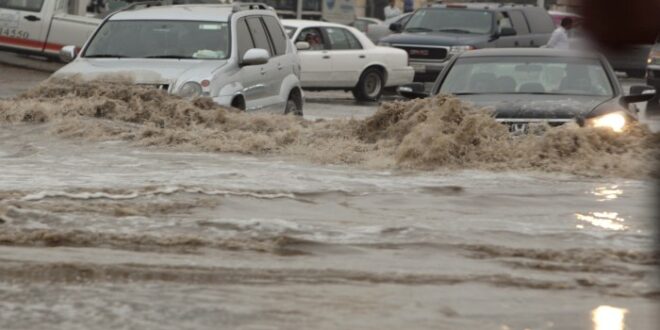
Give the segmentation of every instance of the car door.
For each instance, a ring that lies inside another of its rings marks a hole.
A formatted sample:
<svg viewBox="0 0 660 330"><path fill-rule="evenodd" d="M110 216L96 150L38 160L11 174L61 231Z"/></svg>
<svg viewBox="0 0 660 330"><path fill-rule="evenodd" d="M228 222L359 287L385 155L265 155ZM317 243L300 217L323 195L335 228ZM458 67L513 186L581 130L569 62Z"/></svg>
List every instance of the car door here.
<svg viewBox="0 0 660 330"><path fill-rule="evenodd" d="M282 28L276 17L269 16L265 16L262 18L267 31L273 51L272 57L270 61L275 67L273 74L274 77L272 86L274 95L273 106L276 109L284 109L288 94L282 94L282 83L289 75L293 73L293 67L294 63L291 62L290 57L286 56L288 42L288 38Z"/></svg>
<svg viewBox="0 0 660 330"><path fill-rule="evenodd" d="M244 89L240 90L244 97L247 110L255 110L262 109L266 104L267 91L266 90L266 65L252 65L248 66L242 66L239 73L240 79ZM238 18L236 25L236 36L237 54L239 61L242 61L244 54L250 49L257 48L253 39L247 23L246 18Z"/></svg>
<svg viewBox="0 0 660 330"><path fill-rule="evenodd" d="M352 87L356 85L359 79L362 70L366 65L368 60L366 52L357 38L347 29L339 27L324 27L323 31L327 38L330 44L330 53L333 70L330 79L334 87Z"/></svg>
<svg viewBox="0 0 660 330"><path fill-rule="evenodd" d="M297 42L303 41L310 43L310 48L306 50L302 50L298 51L298 55L301 68L301 83L303 87L329 87L330 80L329 77L333 70L330 53L327 46L328 44L320 28L314 27L309 27L301 30L295 40Z"/></svg>
<svg viewBox="0 0 660 330"><path fill-rule="evenodd" d="M537 47L542 46L536 43L536 42L530 33L530 29L529 25L526 20L522 11L520 10L512 10L507 12L508 16L512 23L513 27L517 34L516 37L518 37L518 46L523 47Z"/></svg>
<svg viewBox="0 0 660 330"><path fill-rule="evenodd" d="M40 52L43 50L45 43L46 26L50 19L46 14L51 13L54 7L54 1L36 0L5 0L0 2L0 46L8 47L27 51ZM65 0L58 0L58 5Z"/></svg>

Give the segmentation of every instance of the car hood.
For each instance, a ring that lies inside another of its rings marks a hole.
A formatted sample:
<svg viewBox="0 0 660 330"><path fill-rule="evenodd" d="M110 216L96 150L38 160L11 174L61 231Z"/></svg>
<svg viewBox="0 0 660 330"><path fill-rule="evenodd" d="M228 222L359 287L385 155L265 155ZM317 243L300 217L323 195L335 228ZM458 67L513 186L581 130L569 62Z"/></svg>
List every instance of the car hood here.
<svg viewBox="0 0 660 330"><path fill-rule="evenodd" d="M139 84L170 84L178 80L198 79L202 79L209 76L214 71L224 65L227 62L223 60L201 60L153 59L93 59L79 58L58 70L54 75L56 77L64 77L75 76L86 80L110 78L121 79L126 79Z"/></svg>
<svg viewBox="0 0 660 330"><path fill-rule="evenodd" d="M499 119L536 119L540 120L555 119L572 119L578 117L584 117L601 104L611 99L611 97L601 96L548 95L490 94L485 95L468 95L458 96L459 99L473 104L478 108L487 108L494 111L495 117Z"/></svg>
<svg viewBox="0 0 660 330"><path fill-rule="evenodd" d="M404 32L404 33L390 35L380 40L381 42L385 42L393 44L404 44L427 45L443 46L466 45L472 45L488 41L490 37L488 35L476 34L451 33L429 32L422 32L408 33Z"/></svg>

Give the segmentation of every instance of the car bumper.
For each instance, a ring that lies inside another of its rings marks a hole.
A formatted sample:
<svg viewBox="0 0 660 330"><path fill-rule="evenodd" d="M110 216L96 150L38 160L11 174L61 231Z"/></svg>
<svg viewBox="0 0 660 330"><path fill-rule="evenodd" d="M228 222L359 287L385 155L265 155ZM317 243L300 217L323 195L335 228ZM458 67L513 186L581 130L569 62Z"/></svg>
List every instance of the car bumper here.
<svg viewBox="0 0 660 330"><path fill-rule="evenodd" d="M443 69L447 62L429 63L431 62L412 61L412 59L409 63L414 70L414 82L431 82L435 81L438 75Z"/></svg>
<svg viewBox="0 0 660 330"><path fill-rule="evenodd" d="M401 85L411 83L413 80L415 73L412 67L406 67L401 69L394 69L389 71L386 84L386 87L400 86Z"/></svg>

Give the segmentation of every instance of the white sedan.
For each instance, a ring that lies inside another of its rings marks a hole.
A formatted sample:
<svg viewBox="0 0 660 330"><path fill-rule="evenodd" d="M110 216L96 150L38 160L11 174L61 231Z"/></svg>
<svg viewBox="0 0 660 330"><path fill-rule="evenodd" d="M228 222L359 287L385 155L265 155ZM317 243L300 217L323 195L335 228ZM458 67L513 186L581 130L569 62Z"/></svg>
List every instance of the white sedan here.
<svg viewBox="0 0 660 330"><path fill-rule="evenodd" d="M405 51L394 48L376 46L363 34L356 29L345 25L315 21L293 20L281 20L290 37L297 45L301 68L301 81L303 88L314 90L325 90L336 89L351 90L355 98L360 101L378 101L385 87L394 87L412 82L414 75L414 71L408 64L408 56Z"/></svg>

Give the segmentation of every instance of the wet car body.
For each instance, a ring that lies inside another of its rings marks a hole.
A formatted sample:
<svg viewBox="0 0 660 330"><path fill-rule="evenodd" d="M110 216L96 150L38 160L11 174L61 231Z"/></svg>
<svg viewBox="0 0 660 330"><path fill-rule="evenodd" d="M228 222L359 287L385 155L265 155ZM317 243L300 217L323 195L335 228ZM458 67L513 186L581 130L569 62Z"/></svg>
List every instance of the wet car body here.
<svg viewBox="0 0 660 330"><path fill-rule="evenodd" d="M491 60L517 58L530 62L542 59L560 59L570 61L588 60L600 64L612 91L601 95L564 94L559 92L545 93L518 89L516 93L496 93L492 92L480 93L456 93L456 97L472 104L477 108L486 108L492 110L497 121L508 125L512 132L527 132L531 123L546 123L553 127L574 121L581 126L587 125L596 118L612 113L622 114L628 122L637 121L637 109L633 103L648 101L654 94L641 93L652 88L645 86L632 86L631 91L632 95L625 95L610 65L602 55L569 50L520 48L509 48L507 49L489 49L469 51L455 57L439 75L429 95L443 94L443 85L447 83L448 76L456 63L465 60L482 60L486 63ZM401 95L411 98L427 96L421 84L412 84L399 90ZM533 82L525 85L535 87Z"/></svg>

